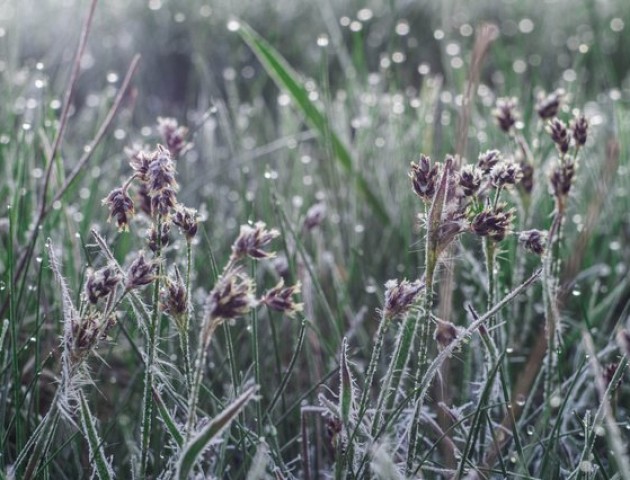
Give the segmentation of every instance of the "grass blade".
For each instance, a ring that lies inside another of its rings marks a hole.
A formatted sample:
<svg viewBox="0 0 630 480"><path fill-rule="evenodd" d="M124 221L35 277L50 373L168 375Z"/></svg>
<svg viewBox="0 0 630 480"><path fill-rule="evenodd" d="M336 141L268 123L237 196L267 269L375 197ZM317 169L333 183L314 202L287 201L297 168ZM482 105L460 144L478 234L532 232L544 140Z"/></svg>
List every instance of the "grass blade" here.
<svg viewBox="0 0 630 480"><path fill-rule="evenodd" d="M264 39L247 24L242 22L238 31L242 38L253 51L266 70L280 88L284 88L300 109L313 128L323 137L329 140L334 154L340 165L355 181L359 192L363 195L375 214L387 225L390 221L390 217L383 203L371 189L369 184L366 180L355 168L353 159L348 149L332 129L329 121L309 98L308 93L298 78L297 74L280 54Z"/></svg>
<svg viewBox="0 0 630 480"><path fill-rule="evenodd" d="M176 477L180 480L186 480L203 452L210 444L237 416L242 411L249 401L253 399L258 387L255 386L248 389L236 399L221 413L211 421L194 437L190 441L185 447L178 463Z"/></svg>
<svg viewBox="0 0 630 480"><path fill-rule="evenodd" d="M88 442L89 446L91 461L95 467L98 476L100 480L110 480L114 478L113 470L106 457L103 449L101 440L99 439L95 423L84 396L81 392L79 395L80 405L80 416L81 424L85 438Z"/></svg>

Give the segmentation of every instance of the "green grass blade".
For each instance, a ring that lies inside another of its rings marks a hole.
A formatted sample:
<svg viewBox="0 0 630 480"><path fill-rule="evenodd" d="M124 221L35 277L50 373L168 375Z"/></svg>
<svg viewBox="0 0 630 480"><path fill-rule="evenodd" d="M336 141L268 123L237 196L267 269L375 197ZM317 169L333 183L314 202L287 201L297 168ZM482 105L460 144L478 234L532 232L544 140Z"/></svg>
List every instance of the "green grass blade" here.
<svg viewBox="0 0 630 480"><path fill-rule="evenodd" d="M203 452L210 444L239 414L254 396L258 387L255 386L248 389L236 399L221 413L211 421L194 437L190 441L185 447L178 463L176 477L180 480L186 480Z"/></svg>
<svg viewBox="0 0 630 480"><path fill-rule="evenodd" d="M184 442L184 438L177 426L160 395L158 390L154 387L152 387L152 391L154 402L157 407L160 416L169 433L180 448L182 447Z"/></svg>
<svg viewBox="0 0 630 480"><path fill-rule="evenodd" d="M266 70L280 88L284 88L297 105L313 128L323 137L329 140L334 154L340 165L356 182L356 186L380 220L387 224L390 222L390 217L383 203L372 190L369 183L356 169L351 155L348 149L332 129L330 123L326 117L308 97L308 92L299 80L297 74L280 54L264 39L247 24L242 22L238 31L242 38L253 51Z"/></svg>
<svg viewBox="0 0 630 480"><path fill-rule="evenodd" d="M80 405L80 416L82 429L85 437L89 445L90 455L92 462L96 469L97 474L100 480L110 480L114 478L113 471L105 455L100 439L99 439L95 423L84 396L81 392L79 395Z"/></svg>

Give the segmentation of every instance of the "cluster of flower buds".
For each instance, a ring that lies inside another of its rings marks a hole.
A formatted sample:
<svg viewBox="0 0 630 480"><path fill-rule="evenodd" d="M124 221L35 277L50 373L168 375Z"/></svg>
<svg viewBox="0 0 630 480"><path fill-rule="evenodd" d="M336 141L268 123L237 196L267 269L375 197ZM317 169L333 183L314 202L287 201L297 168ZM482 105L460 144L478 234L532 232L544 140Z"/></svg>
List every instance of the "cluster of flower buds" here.
<svg viewBox="0 0 630 480"><path fill-rule="evenodd" d="M105 315L96 312L90 309L85 315L73 319L71 326L71 344L69 348L73 358L73 364L85 357L91 350L97 346L100 341L106 338L109 331L117 322L117 317L115 313L111 312Z"/></svg>
<svg viewBox="0 0 630 480"><path fill-rule="evenodd" d="M266 292L260 300L261 304L265 305L271 309L281 312L290 317L303 310L303 304L295 302L294 296L300 293L300 283L287 287L284 286L284 280L281 279L279 283L274 287Z"/></svg>
<svg viewBox="0 0 630 480"><path fill-rule="evenodd" d="M513 132L513 130L519 118L519 114L517 109L518 105L518 100L514 97L507 98L499 98L496 103L496 106L492 113L498 125L504 132L509 133Z"/></svg>
<svg viewBox="0 0 630 480"><path fill-rule="evenodd" d="M436 188L436 183L439 172L439 164L431 165L431 159L427 156L423 154L417 164L412 162L409 174L414 192L425 202L430 202L435 194Z"/></svg>
<svg viewBox="0 0 630 480"><path fill-rule="evenodd" d="M556 89L555 91L549 94L544 94L542 91L539 96L535 108L538 115L542 120L548 120L555 117L558 113L562 105L565 95L565 91L562 89Z"/></svg>
<svg viewBox="0 0 630 480"><path fill-rule="evenodd" d="M181 276L179 271L176 266L174 273L174 278L168 277L161 292L162 307L164 312L173 318L180 329L186 328L188 305L188 295L186 286Z"/></svg>
<svg viewBox="0 0 630 480"><path fill-rule="evenodd" d="M232 246L232 250L231 263L235 262L247 257L255 259L263 259L273 257L275 253L266 251L265 248L270 242L279 236L279 232L274 229L267 229L265 222L257 222L253 225L243 225L241 226L239 235Z"/></svg>
<svg viewBox="0 0 630 480"><path fill-rule="evenodd" d="M385 297L384 314L385 318L393 318L407 313L410 309L417 301L420 293L425 287L424 283L418 281L410 282L406 280L399 282L396 280L389 280L385 285Z"/></svg>
<svg viewBox="0 0 630 480"><path fill-rule="evenodd" d="M183 127L179 127L173 119L160 119L158 128L167 146L158 145L154 151L149 152L146 147L136 145L125 150L128 156L133 175L122 187L114 189L102 202L109 207L109 218L115 220L119 230L128 230L130 221L135 213L134 203L128 191L133 182L137 183L137 191L139 198L139 210L156 220L149 229L148 244L151 251L157 252L168 244L171 224L175 224L190 243L195 236L198 228L197 212L180 204L177 199L178 185L176 179L176 170L173 158L189 148L191 144L185 142L187 130Z"/></svg>
<svg viewBox="0 0 630 480"><path fill-rule="evenodd" d="M85 294L89 302L94 305L97 304L98 300L108 296L115 291L115 289L120 282L122 277L120 276L112 266L107 266L95 271L92 270L88 272L85 284Z"/></svg>

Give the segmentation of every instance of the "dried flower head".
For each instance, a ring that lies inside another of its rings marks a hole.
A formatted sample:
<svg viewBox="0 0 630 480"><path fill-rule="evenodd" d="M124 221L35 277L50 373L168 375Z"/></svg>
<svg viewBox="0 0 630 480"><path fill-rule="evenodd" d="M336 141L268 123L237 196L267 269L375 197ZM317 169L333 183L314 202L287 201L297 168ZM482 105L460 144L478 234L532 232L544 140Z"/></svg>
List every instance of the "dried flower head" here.
<svg viewBox="0 0 630 480"><path fill-rule="evenodd" d="M151 216L151 198L149 194L149 190L146 182L142 182L138 185L137 194L137 201L139 210L146 214L146 215Z"/></svg>
<svg viewBox="0 0 630 480"><path fill-rule="evenodd" d="M177 120L173 118L168 118L158 117L158 131L165 144L173 157L178 157L188 151L192 147L192 143L186 141L189 132L187 127L179 126Z"/></svg>
<svg viewBox="0 0 630 480"><path fill-rule="evenodd" d="M132 263L129 268L126 275L127 276L126 285L127 289L134 289L151 283L155 278L155 263L151 261L146 260L142 251Z"/></svg>
<svg viewBox="0 0 630 480"><path fill-rule="evenodd" d="M161 145L158 145L157 150L152 153L146 176L150 194L152 196L164 189L177 189L177 184L175 178L175 167L168 150Z"/></svg>
<svg viewBox="0 0 630 480"><path fill-rule="evenodd" d="M153 216L157 216L160 215L164 217L168 216L177 203L176 193L174 189L167 187L155 192L151 196L151 211Z"/></svg>
<svg viewBox="0 0 630 480"><path fill-rule="evenodd" d="M475 216L471 224L472 229L478 236L487 236L495 241L502 241L511 228L514 212L514 210L508 208L506 203L500 203L495 207L488 207Z"/></svg>
<svg viewBox="0 0 630 480"><path fill-rule="evenodd" d="M575 163L571 160L565 160L567 161L557 163L553 169L550 176L550 180L553 194L556 198L561 198L567 196L570 190L575 171Z"/></svg>
<svg viewBox="0 0 630 480"><path fill-rule="evenodd" d="M168 245L170 241L170 223L166 222L162 222L160 225L159 232L155 225L152 225L149 230L148 239L148 245L150 250L155 253L159 250L162 249Z"/></svg>
<svg viewBox="0 0 630 480"><path fill-rule="evenodd" d="M442 350L447 347L457 338L460 333L462 329L450 322L438 319L434 333L434 339L438 345Z"/></svg>
<svg viewBox="0 0 630 480"><path fill-rule="evenodd" d="M555 117L547 126L547 130L558 150L563 155L567 153L570 145L570 139L568 130L565 123L561 120Z"/></svg>
<svg viewBox="0 0 630 480"><path fill-rule="evenodd" d="M419 281L410 282L407 280L402 280L399 284L398 280L393 279L388 281L385 285L386 290L385 294L384 317L391 318L407 313L411 307L415 304L418 299L419 294L423 289L425 284Z"/></svg>
<svg viewBox="0 0 630 480"><path fill-rule="evenodd" d="M209 295L206 306L207 314L210 318L226 320L240 317L246 315L257 303L254 294L254 283L250 278L236 270L229 270L219 279Z"/></svg>
<svg viewBox="0 0 630 480"><path fill-rule="evenodd" d="M589 123L585 116L583 114L579 114L572 120L570 125L572 132L573 137L575 141L577 146L584 146L587 140L588 133Z"/></svg>
<svg viewBox="0 0 630 480"><path fill-rule="evenodd" d="M439 166L437 163L431 166L431 160L427 155L422 154L418 163L411 162L411 170L408 174L412 182L413 191L424 201L429 203L435 194L437 177L439 172Z"/></svg>
<svg viewBox="0 0 630 480"><path fill-rule="evenodd" d="M517 112L518 100L514 97L504 98L506 97L497 99L495 110L492 112L498 125L503 131L507 133L511 132L518 119L518 110Z"/></svg>
<svg viewBox="0 0 630 480"><path fill-rule="evenodd" d="M517 184L522 178L523 174L519 164L513 162L503 161L496 164L492 169L490 173L493 185L500 188L503 187Z"/></svg>
<svg viewBox="0 0 630 480"><path fill-rule="evenodd" d="M556 116L562 104L566 92L562 89L556 89L555 91L547 95L543 93L540 95L535 107L539 117L543 120L547 120Z"/></svg>
<svg viewBox="0 0 630 480"><path fill-rule="evenodd" d="M167 278L161 294L162 303L164 312L174 318L177 323L180 324L182 317L187 313L187 292L186 287L178 269L175 268L174 278Z"/></svg>
<svg viewBox="0 0 630 480"><path fill-rule="evenodd" d="M300 282L290 287L284 287L284 280L280 280L280 282L273 288L267 291L260 300L260 303L263 304L272 309L283 313L290 317L303 310L303 304L294 302L293 296L300 292Z"/></svg>
<svg viewBox="0 0 630 480"><path fill-rule="evenodd" d="M534 230L528 230L520 233L518 239L523 245L525 249L530 251L538 255L542 255L544 253L547 241L548 234L546 231Z"/></svg>
<svg viewBox="0 0 630 480"><path fill-rule="evenodd" d="M468 164L461 169L459 176L459 184L463 192L463 196L474 196L480 188L484 173L478 166Z"/></svg>
<svg viewBox="0 0 630 480"><path fill-rule="evenodd" d="M146 152L143 150L126 150L130 158L129 164L134 171L136 176L140 181L144 182L148 182L148 177L149 167L153 158L151 154Z"/></svg>
<svg viewBox="0 0 630 480"><path fill-rule="evenodd" d="M520 181L520 185L526 193L531 193L533 189L534 183L534 168L532 164L525 160L522 160L519 164L522 173L522 177Z"/></svg>
<svg viewBox="0 0 630 480"><path fill-rule="evenodd" d="M75 318L71 325L71 345L69 345L75 362L80 359L86 356L92 349L96 347L99 341L105 339L109 331L117 322L117 318L115 313L111 313L106 317L90 309L82 318Z"/></svg>
<svg viewBox="0 0 630 480"><path fill-rule="evenodd" d="M307 211L303 223L303 228L307 230L311 230L321 225L326 215L326 205L322 202L318 202L310 207Z"/></svg>
<svg viewBox="0 0 630 480"><path fill-rule="evenodd" d="M279 232L274 229L268 230L264 222L256 222L253 226L249 225L243 225L241 226L239 235L232 246L232 260L236 261L248 256L254 259L261 259L273 257L276 253L264 251L264 248L274 239L279 236Z"/></svg>
<svg viewBox="0 0 630 480"><path fill-rule="evenodd" d="M502 161L502 156L499 150L489 150L484 152L479 155L477 165L485 174L489 174L494 167L498 162Z"/></svg>
<svg viewBox="0 0 630 480"><path fill-rule="evenodd" d="M85 293L90 303L95 304L97 303L99 299L107 296L115 290L115 288L121 280L121 275L111 266L107 266L95 271L88 271L87 278L85 285Z"/></svg>
<svg viewBox="0 0 630 480"><path fill-rule="evenodd" d="M178 205L176 208L171 221L177 226L178 226L185 236L187 241L191 241L196 235L198 228L197 210Z"/></svg>
<svg viewBox="0 0 630 480"><path fill-rule="evenodd" d="M128 230L129 221L133 216L135 212L133 201L127 192L126 187L121 187L111 191L102 203L108 206L109 212L109 216L108 221L115 218L119 231L124 231Z"/></svg>

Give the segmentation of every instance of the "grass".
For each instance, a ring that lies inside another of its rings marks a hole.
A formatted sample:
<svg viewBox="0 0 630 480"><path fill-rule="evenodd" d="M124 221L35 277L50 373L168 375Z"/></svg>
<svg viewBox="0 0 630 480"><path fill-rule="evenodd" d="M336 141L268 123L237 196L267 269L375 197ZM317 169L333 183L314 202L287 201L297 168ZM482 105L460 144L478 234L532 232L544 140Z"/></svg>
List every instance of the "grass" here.
<svg viewBox="0 0 630 480"><path fill-rule="evenodd" d="M630 479L627 365L630 353L628 213L630 112L622 62L625 5L612 3L602 11L561 3L538 9L530 2L464 8L457 2L401 8L375 5L353 13L348 2L279 5L276 18L259 5L217 3L208 11L201 2L160 6L149 11L113 2L108 9L94 1L81 9L83 28L72 56L56 44L44 49L46 28L26 44L19 30L38 21L15 9L15 27L7 28L0 97L7 107L0 115L0 375L0 478L453 478ZM115 20L136 21L133 38L115 59L100 51L98 39L112 40L103 27ZM180 65L183 81L168 87L171 66ZM146 28L165 33L152 47L142 34ZM229 23L224 44L208 37L217 28ZM558 19L555 31L547 31L541 16ZM44 66L29 65L28 55L45 57ZM79 68L87 56L96 59L93 69ZM178 121L153 118L177 113ZM498 25L473 29L489 20Z"/></svg>

